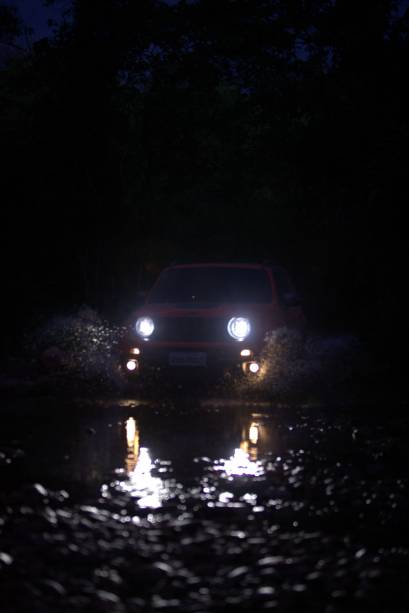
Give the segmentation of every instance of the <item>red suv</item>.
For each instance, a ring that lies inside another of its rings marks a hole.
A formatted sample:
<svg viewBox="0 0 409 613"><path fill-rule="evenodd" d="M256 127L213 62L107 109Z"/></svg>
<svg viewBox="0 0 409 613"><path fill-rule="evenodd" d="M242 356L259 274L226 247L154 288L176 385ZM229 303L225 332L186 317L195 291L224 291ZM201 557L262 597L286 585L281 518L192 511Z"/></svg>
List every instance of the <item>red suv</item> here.
<svg viewBox="0 0 409 613"><path fill-rule="evenodd" d="M303 328L305 324L304 314L293 285L286 271L279 266L244 263L240 264L222 263L191 263L172 265L164 270L149 293L144 304L135 314L131 332L125 350L124 365L129 375L138 375L150 370L181 371L200 371L213 369L220 371L236 367L245 373L257 375L260 368L259 358L268 332L281 327Z"/></svg>

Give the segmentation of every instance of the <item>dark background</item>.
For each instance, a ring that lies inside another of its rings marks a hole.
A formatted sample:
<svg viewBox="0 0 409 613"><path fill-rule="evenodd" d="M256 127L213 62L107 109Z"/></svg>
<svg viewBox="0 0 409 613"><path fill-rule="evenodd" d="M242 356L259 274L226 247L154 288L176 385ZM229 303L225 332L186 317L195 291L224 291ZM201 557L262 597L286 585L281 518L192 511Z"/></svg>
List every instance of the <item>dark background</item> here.
<svg viewBox="0 0 409 613"><path fill-rule="evenodd" d="M1 186L3 349L10 353L23 332L54 313L68 312L85 303L117 322L135 305L137 290L147 288L164 265L175 259L275 259L289 268L301 291L311 326L322 329L349 331L366 339L377 352L394 356L406 318L404 246L407 242L404 214L408 201L408 135L409 13L405 3L386 0L207 0L173 3L145 0L78 0L50 4L57 21L48 25L47 36L30 33L13 4L0 2L0 100Z"/></svg>

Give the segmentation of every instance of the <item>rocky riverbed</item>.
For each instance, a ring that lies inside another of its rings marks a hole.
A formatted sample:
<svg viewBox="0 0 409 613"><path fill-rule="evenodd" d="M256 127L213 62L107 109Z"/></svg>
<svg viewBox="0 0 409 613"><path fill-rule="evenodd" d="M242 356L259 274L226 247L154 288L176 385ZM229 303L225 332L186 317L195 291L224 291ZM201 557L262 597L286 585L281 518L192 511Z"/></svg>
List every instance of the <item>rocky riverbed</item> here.
<svg viewBox="0 0 409 613"><path fill-rule="evenodd" d="M407 445L409 420L399 412L325 406L311 402L293 404L229 400L225 398L188 399L182 395L172 400L94 399L28 398L4 401L0 439L0 607L2 612L107 611L111 612L263 610L294 611L408 611L409 595L406 580L409 568Z"/></svg>

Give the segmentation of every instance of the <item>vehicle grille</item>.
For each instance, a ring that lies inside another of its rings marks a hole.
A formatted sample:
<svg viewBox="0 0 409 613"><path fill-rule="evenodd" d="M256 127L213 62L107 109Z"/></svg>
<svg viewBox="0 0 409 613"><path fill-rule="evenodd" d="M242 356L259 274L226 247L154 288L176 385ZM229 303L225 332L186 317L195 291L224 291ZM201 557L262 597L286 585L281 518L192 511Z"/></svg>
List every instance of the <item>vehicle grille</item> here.
<svg viewBox="0 0 409 613"><path fill-rule="evenodd" d="M227 331L227 323L225 318L211 318L207 319L199 317L171 317L167 318L161 318L155 321L155 329L154 339L160 341L170 341L174 342L189 341L193 342L198 341L209 342L226 341L231 340Z"/></svg>

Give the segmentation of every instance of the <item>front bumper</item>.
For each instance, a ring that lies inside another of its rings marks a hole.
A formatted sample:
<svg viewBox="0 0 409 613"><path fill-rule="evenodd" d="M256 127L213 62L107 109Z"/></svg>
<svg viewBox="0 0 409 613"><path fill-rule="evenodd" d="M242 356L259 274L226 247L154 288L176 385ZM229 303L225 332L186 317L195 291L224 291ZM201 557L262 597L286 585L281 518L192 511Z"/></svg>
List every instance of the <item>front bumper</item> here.
<svg viewBox="0 0 409 613"><path fill-rule="evenodd" d="M260 347L254 345L250 346L243 343L157 343L143 342L128 348L123 357L123 365L128 375L132 377L137 377L150 372L176 373L177 372L190 374L211 373L209 372L222 373L228 371L247 372L249 363L259 359ZM241 355L242 350L247 350L245 356Z"/></svg>

